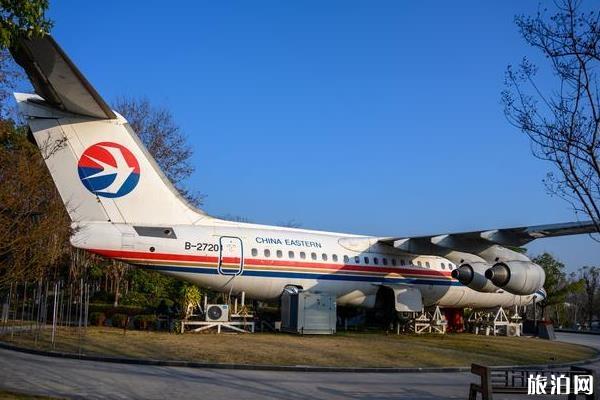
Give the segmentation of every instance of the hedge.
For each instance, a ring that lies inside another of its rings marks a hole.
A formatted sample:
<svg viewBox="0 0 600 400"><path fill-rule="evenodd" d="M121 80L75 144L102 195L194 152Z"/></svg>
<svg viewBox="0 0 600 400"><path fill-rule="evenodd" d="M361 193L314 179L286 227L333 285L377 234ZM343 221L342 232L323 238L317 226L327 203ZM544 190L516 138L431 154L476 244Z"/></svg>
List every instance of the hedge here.
<svg viewBox="0 0 600 400"><path fill-rule="evenodd" d="M146 314L148 315L138 315L134 317L133 322L135 328L140 330L144 330L155 329L156 327L157 318L156 316L151 314Z"/></svg>
<svg viewBox="0 0 600 400"><path fill-rule="evenodd" d="M106 321L106 316L104 313L100 312L93 312L89 314L89 321L91 325L99 326L103 326L105 321Z"/></svg>
<svg viewBox="0 0 600 400"><path fill-rule="evenodd" d="M124 314L120 314L118 313L111 316L111 324L113 327L124 328L125 328L127 323L128 323L128 315Z"/></svg>

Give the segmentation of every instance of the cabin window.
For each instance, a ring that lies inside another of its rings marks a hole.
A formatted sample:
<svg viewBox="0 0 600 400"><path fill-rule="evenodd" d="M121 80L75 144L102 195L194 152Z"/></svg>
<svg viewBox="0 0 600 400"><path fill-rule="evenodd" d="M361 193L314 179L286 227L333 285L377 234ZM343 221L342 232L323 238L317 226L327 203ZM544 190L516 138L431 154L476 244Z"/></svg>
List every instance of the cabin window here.
<svg viewBox="0 0 600 400"><path fill-rule="evenodd" d="M258 253L258 250L255 248L254 247L251 251L252 256L256 257Z"/></svg>
<svg viewBox="0 0 600 400"><path fill-rule="evenodd" d="M383 265L388 265L388 261L387 258L384 258L382 259Z"/></svg>
<svg viewBox="0 0 600 400"><path fill-rule="evenodd" d="M355 256L354 258L354 262L357 264L361 263L360 262L360 260L359 256Z"/></svg>
<svg viewBox="0 0 600 400"><path fill-rule="evenodd" d="M322 255L322 259L323 261L327 261L328 257L327 254L323 253Z"/></svg>
<svg viewBox="0 0 600 400"><path fill-rule="evenodd" d="M405 265L405 260L403 259L400 260L400 265L403 266Z"/></svg>
<svg viewBox="0 0 600 400"><path fill-rule="evenodd" d="M392 258L391 261L393 266L396 266L397 264L397 262L395 258Z"/></svg>
<svg viewBox="0 0 600 400"><path fill-rule="evenodd" d="M317 260L317 254L313 252L312 254L311 252L311 259L313 260Z"/></svg>
<svg viewBox="0 0 600 400"><path fill-rule="evenodd" d="M377 257L374 257L374 261L373 259L375 265L378 265L379 261Z"/></svg>
<svg viewBox="0 0 600 400"><path fill-rule="evenodd" d="M444 263L441 263L441 267L444 271L446 268L446 267Z"/></svg>
<svg viewBox="0 0 600 400"><path fill-rule="evenodd" d="M294 259L295 255L293 251L289 251L288 253L288 257L291 259Z"/></svg>
<svg viewBox="0 0 600 400"><path fill-rule="evenodd" d="M369 264L369 258L368 257L364 257L364 262L365 264Z"/></svg>
<svg viewBox="0 0 600 400"><path fill-rule="evenodd" d="M344 263L347 264L349 263L349 256L345 255L344 254L343 259Z"/></svg>
<svg viewBox="0 0 600 400"><path fill-rule="evenodd" d="M335 253L333 256L332 254L332 258L333 262L337 262L338 261L338 257Z"/></svg>
<svg viewBox="0 0 600 400"><path fill-rule="evenodd" d="M428 263L427 261L425 264L427 268L431 268L430 265L429 261Z"/></svg>
<svg viewBox="0 0 600 400"><path fill-rule="evenodd" d="M299 254L301 259L306 259L306 253L304 252L300 252Z"/></svg>
<svg viewBox="0 0 600 400"><path fill-rule="evenodd" d="M417 264L420 268L422 265L421 261L417 261Z"/></svg>
<svg viewBox="0 0 600 400"><path fill-rule="evenodd" d="M276 254L278 258L282 258L283 254L281 250L277 250Z"/></svg>
<svg viewBox="0 0 600 400"><path fill-rule="evenodd" d="M270 257L270 251L269 249L265 249L264 252L264 256L266 257Z"/></svg>

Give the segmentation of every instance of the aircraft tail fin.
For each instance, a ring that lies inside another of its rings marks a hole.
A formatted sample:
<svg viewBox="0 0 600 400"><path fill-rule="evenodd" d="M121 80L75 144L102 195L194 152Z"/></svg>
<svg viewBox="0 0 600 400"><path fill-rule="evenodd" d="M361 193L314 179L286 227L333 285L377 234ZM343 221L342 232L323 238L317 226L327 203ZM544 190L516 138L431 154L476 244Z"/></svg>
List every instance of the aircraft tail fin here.
<svg viewBox="0 0 600 400"><path fill-rule="evenodd" d="M42 38L24 39L11 51L17 62L24 68L38 95L15 93L20 112L24 116L39 147L71 218L74 222L103 221L152 225L171 224L193 224L206 217L205 213L190 206L164 175L124 118L112 110L108 106L50 36L46 35Z"/></svg>

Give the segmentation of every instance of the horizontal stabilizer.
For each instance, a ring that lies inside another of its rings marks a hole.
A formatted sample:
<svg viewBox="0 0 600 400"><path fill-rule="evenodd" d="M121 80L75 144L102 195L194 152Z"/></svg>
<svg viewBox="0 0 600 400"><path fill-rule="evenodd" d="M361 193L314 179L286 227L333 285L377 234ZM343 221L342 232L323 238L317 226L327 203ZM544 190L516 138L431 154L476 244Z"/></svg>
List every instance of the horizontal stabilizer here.
<svg viewBox="0 0 600 400"><path fill-rule="evenodd" d="M49 34L43 37L30 39L23 38L11 49L11 53L15 60L26 72L37 94L43 98L49 105L70 113L101 119L113 119L117 118L112 110L72 62L56 42Z"/></svg>

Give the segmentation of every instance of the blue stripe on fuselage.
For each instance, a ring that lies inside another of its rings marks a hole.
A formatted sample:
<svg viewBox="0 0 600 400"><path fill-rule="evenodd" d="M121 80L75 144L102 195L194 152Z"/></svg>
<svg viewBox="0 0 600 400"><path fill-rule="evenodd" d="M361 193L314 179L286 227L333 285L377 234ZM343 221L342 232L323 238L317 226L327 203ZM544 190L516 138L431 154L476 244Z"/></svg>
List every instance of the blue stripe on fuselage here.
<svg viewBox="0 0 600 400"><path fill-rule="evenodd" d="M463 286L459 281L412 278L391 278L368 276L333 274L302 273L281 271L244 270L242 276L280 278L309 279L351 281L370 282L385 283L405 283L425 285L450 286ZM219 275L216 268L185 267L171 266L161 266L141 265L142 268L157 271L174 272L193 273L215 275Z"/></svg>

